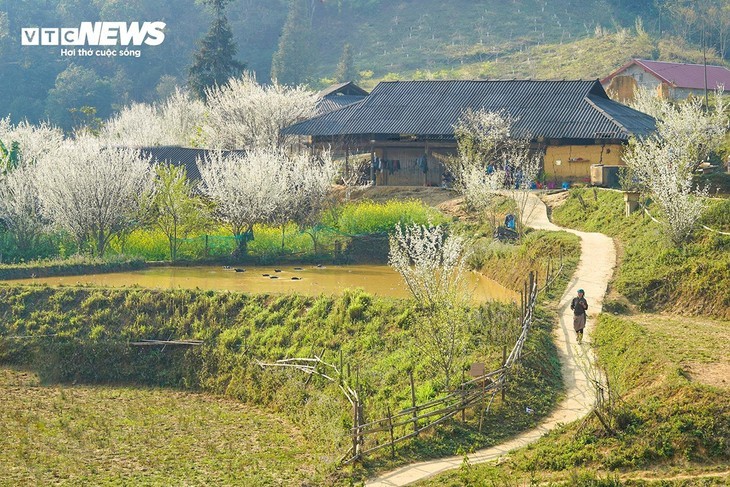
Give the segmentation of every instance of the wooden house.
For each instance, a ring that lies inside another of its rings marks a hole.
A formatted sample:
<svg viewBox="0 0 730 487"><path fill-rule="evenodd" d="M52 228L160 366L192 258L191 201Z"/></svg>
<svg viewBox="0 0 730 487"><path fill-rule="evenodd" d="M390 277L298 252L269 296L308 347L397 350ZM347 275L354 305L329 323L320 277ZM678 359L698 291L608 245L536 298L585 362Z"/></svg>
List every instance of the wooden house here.
<svg viewBox="0 0 730 487"><path fill-rule="evenodd" d="M656 92L660 97L678 100L686 98L691 95L696 96L704 96L705 90L713 91L721 87L730 88L730 69L723 66L666 62L637 59L633 59L600 81L604 88L618 100L632 100L637 87L643 87Z"/></svg>
<svg viewBox="0 0 730 487"><path fill-rule="evenodd" d="M372 177L377 185L439 185L444 171L443 159L457 154L453 127L467 108L506 112L516 119L514 130L516 136L530 136L535 149L544 151L544 170L548 181L588 180L592 164L621 164L622 149L631 136L644 136L656 129L653 118L610 99L598 80L589 81L489 80L426 80L381 82L370 93L359 101L295 124L285 129L283 133L305 137L311 148L332 147L343 150L349 154L368 152L373 162Z"/></svg>

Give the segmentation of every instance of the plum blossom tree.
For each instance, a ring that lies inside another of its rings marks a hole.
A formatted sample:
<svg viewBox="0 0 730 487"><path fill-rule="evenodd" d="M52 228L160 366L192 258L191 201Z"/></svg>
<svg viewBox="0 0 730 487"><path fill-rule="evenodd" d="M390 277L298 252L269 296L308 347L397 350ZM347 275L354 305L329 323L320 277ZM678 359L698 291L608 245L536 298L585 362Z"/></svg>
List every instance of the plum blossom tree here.
<svg viewBox="0 0 730 487"><path fill-rule="evenodd" d="M205 106L202 101L195 99L186 92L178 89L164 101L158 104L135 103L124 108L115 116L108 120L101 130L100 138L110 145L117 145L133 147L146 146L176 145L187 146L196 145L205 112Z"/></svg>
<svg viewBox="0 0 730 487"><path fill-rule="evenodd" d="M59 129L45 122L35 125L25 121L19 123L15 125L11 123L9 118L0 119L0 138L9 149L14 142L17 143L19 154L18 162L31 164L34 163L42 157L58 149L62 144L64 140L63 132Z"/></svg>
<svg viewBox="0 0 730 487"><path fill-rule="evenodd" d="M252 237L254 225L262 223L282 224L294 219L301 219L315 211L331 185L334 172L333 165L328 155L317 159L304 154L290 156L278 149L254 149L244 154L224 155L218 151L206 160L199 160L198 165L202 179L201 192L215 204L215 214L228 226L238 242L237 254L245 253L247 240Z"/></svg>
<svg viewBox="0 0 730 487"><path fill-rule="evenodd" d="M493 206L495 196L506 192L516 201L520 233L523 232L525 221L529 218L532 207L528 204L529 190L538 177L542 164L542 151L531 148L531 135L516 136L514 126L516 120L506 112L491 112L484 109L476 110L467 109L454 127L457 140L458 156L447 162L450 172L455 176L456 188L464 195L468 205L478 210L488 209Z"/></svg>
<svg viewBox="0 0 730 487"><path fill-rule="evenodd" d="M403 227L398 225L390 239L389 263L403 278L419 305L418 322L412 326L415 342L420 351L443 375L445 388L449 388L457 361L467 346L467 326L469 318L465 280L466 255L464 238L453 235L447 235L443 227L415 225Z"/></svg>
<svg viewBox="0 0 730 487"><path fill-rule="evenodd" d="M286 138L281 134L283 128L314 114L317 99L316 94L301 86L291 87L281 85L274 81L271 85L262 85L257 82L254 73L244 73L243 77L231 79L226 85L210 89L207 96L209 112L203 130L204 138L209 146L221 149L229 149L283 147Z"/></svg>
<svg viewBox="0 0 730 487"><path fill-rule="evenodd" d="M713 98L714 103L711 108L704 107L703 98L691 98L677 103L658 97L656 93L643 88L639 88L631 105L633 108L653 116L657 122L657 134L665 143L670 145L687 160L683 165L689 165L693 171L720 147L728 131L727 104L722 90L715 92Z"/></svg>
<svg viewBox="0 0 730 487"><path fill-rule="evenodd" d="M397 225L394 232L390 237L389 264L402 276L412 294L424 309L434 309L442 303L465 296L463 290L466 265L465 241L461 236L447 235L443 226L416 225L409 226Z"/></svg>
<svg viewBox="0 0 730 487"><path fill-rule="evenodd" d="M74 235L81 249L88 241L94 241L96 255L103 256L110 238L133 224L143 198L150 193L152 187L151 166L149 159L142 158L133 149L104 147L97 140L86 137L66 144L52 155L42 158L38 163L38 189L43 215L59 227Z"/></svg>
<svg viewBox="0 0 730 487"><path fill-rule="evenodd" d="M0 183L0 220L14 237L18 249L23 252L33 247L41 236L45 227L45 222L41 216L41 209L36 180L36 165L25 163L10 171Z"/></svg>
<svg viewBox="0 0 730 487"><path fill-rule="evenodd" d="M633 179L637 180L639 188L648 192L660 207L666 232L673 244L679 246L689 238L704 209L709 189L693 185L693 175L698 166L707 159L709 155L718 149L728 131L726 107L721 91L715 94L714 108L705 110L700 99L691 99L675 104L657 97L645 90L639 90L633 105L637 109L645 111L657 119L657 130L655 134L643 139L632 139L624 159Z"/></svg>
<svg viewBox="0 0 730 487"><path fill-rule="evenodd" d="M694 158L680 147L674 147L674 143L668 143L659 137L654 136L642 141L634 139L630 142L629 149L624 157L626 164L643 189L649 192L662 211L666 232L673 244L680 245L690 236L705 207L705 199L708 194L708 187L701 188L693 185Z"/></svg>

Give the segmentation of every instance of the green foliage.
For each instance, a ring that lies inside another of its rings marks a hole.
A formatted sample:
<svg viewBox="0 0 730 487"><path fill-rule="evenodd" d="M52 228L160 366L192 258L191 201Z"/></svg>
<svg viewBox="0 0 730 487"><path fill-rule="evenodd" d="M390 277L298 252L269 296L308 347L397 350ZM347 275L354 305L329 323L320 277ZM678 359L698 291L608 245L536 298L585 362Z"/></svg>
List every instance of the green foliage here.
<svg viewBox="0 0 730 487"><path fill-rule="evenodd" d="M352 47L349 43L345 43L343 49L342 54L335 73L335 81L342 83L352 81L358 81L359 77L359 72L355 69L352 51Z"/></svg>
<svg viewBox="0 0 730 487"><path fill-rule="evenodd" d="M599 231L616 237L621 240L624 250L623 258L615 279L616 289L643 310L671 310L691 314L698 314L730 318L730 296L727 292L730 276L727 270L730 265L730 237L701 230L695 232L695 239L680 249L674 248L667 243L661 227L650 219L641 210L625 218L623 195L619 192L599 190L595 193L591 190L573 189L570 198L564 204L553 211L554 221L561 225L589 231ZM727 200L710 200L708 209L703 217L704 224L713 228L726 226ZM656 211L654 205L648 204L649 211Z"/></svg>
<svg viewBox="0 0 730 487"><path fill-rule="evenodd" d="M18 166L20 155L20 149L18 141L11 141L9 149L0 139L0 181L2 181L2 176L6 175Z"/></svg>
<svg viewBox="0 0 730 487"><path fill-rule="evenodd" d="M314 57L312 53L313 47L313 34L311 26L311 19L308 13L305 0L290 0L289 12L280 37L277 50L273 55L271 67L271 78L284 85L298 85L310 81L313 70Z"/></svg>
<svg viewBox="0 0 730 487"><path fill-rule="evenodd" d="M169 243L169 257L174 262L177 258L181 239L185 239L192 233L202 231L209 223L209 218L204 203L200 197L193 194L193 188L187 176L185 167L169 164L156 166L155 190L150 202L149 217L153 225L165 234Z"/></svg>
<svg viewBox="0 0 730 487"><path fill-rule="evenodd" d="M208 2L214 9L214 17L209 31L200 42L198 51L194 53L193 62L188 71L188 83L192 92L200 98L205 99L210 88L224 85L230 78L238 76L245 69L245 65L235 59L237 51L230 25L224 11L226 1L216 0Z"/></svg>
<svg viewBox="0 0 730 487"><path fill-rule="evenodd" d="M46 112L50 119L66 131L86 125L96 117L107 118L111 112L111 106L112 92L109 80L99 77L93 69L71 64L57 76L54 88L49 91L46 106Z"/></svg>
<svg viewBox="0 0 730 487"><path fill-rule="evenodd" d="M370 201L365 201L354 203L348 203L338 210L334 222L331 216L329 220L325 219L325 225L330 225L335 227L340 231L350 235L366 234L392 231L398 223L407 224L431 224L435 225L446 223L447 219L441 212L425 205L417 200L390 200L384 203L378 203Z"/></svg>

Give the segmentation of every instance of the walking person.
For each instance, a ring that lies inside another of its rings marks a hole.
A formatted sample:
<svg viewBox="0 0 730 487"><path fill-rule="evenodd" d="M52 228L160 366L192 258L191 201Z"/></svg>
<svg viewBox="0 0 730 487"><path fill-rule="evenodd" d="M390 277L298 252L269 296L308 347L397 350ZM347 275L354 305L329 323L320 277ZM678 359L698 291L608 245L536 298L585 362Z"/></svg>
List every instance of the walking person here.
<svg viewBox="0 0 730 487"><path fill-rule="evenodd" d="M586 323L586 311L588 307L587 301L584 297L585 294L583 289L579 289L577 292L577 297L573 298L570 307L574 314L573 326L576 333L578 343L582 343L583 333Z"/></svg>

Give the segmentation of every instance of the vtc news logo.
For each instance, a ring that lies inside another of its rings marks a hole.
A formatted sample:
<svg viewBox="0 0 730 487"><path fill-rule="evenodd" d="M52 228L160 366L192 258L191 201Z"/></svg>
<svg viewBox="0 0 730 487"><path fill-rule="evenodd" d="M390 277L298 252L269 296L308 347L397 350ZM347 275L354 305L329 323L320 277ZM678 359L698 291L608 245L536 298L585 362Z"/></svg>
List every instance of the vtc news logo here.
<svg viewBox="0 0 730 487"><path fill-rule="evenodd" d="M153 46L161 45L165 38L164 29L167 23L159 21L153 22L81 22L79 28L55 28L35 27L21 28L21 45L26 46L140 46L144 45Z"/></svg>

